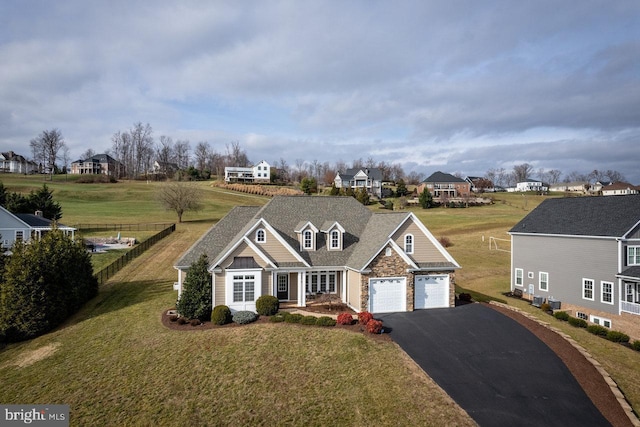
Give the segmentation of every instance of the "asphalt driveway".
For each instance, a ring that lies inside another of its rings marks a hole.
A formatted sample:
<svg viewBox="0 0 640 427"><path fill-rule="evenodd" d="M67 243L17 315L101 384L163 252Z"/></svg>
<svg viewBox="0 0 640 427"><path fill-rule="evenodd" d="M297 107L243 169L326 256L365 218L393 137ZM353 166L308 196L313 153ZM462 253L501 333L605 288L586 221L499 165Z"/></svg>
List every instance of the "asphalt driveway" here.
<svg viewBox="0 0 640 427"><path fill-rule="evenodd" d="M496 311L480 304L469 304L460 307L374 315L388 328L393 339L435 381L481 426L568 426L572 425L605 426L610 425L596 408L560 359L541 341L520 324Z"/></svg>

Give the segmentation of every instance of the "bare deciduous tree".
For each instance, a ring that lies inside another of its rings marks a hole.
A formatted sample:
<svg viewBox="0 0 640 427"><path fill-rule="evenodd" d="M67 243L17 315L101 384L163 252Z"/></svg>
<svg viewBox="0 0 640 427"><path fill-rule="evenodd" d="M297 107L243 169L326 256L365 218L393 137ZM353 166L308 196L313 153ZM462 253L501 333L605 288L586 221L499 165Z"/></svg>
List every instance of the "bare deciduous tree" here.
<svg viewBox="0 0 640 427"><path fill-rule="evenodd" d="M528 180L533 171L533 166L527 163L524 163L519 165L515 165L513 168L514 178L516 182L523 182Z"/></svg>
<svg viewBox="0 0 640 427"><path fill-rule="evenodd" d="M208 141L202 141L198 142L194 151L196 167L201 173L206 169L210 154L210 147Z"/></svg>
<svg viewBox="0 0 640 427"><path fill-rule="evenodd" d="M162 185L157 196L159 200L165 209L175 211L178 217L178 222L181 223L183 214L188 211L199 211L202 207L200 202L201 198L201 191L195 184L188 182L170 182Z"/></svg>
<svg viewBox="0 0 640 427"><path fill-rule="evenodd" d="M56 162L59 151L66 145L60 130L53 128L55 129L43 131L39 136L29 142L34 156L34 161L39 162L44 166L44 171L49 173L52 179L56 169Z"/></svg>

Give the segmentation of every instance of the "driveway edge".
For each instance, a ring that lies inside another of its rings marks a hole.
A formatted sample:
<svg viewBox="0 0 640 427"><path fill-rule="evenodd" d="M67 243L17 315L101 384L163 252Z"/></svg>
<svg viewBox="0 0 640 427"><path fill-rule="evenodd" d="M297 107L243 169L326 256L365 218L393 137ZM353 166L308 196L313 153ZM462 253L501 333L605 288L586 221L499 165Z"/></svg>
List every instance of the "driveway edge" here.
<svg viewBox="0 0 640 427"><path fill-rule="evenodd" d="M610 388L624 412L635 427L640 427L640 421L635 415L631 406L622 393L615 381L601 365L588 351L567 334L532 315L523 311L516 307L501 303L491 300L489 304L498 306L515 312L535 322L556 333L564 339L580 352L594 367L598 371Z"/></svg>

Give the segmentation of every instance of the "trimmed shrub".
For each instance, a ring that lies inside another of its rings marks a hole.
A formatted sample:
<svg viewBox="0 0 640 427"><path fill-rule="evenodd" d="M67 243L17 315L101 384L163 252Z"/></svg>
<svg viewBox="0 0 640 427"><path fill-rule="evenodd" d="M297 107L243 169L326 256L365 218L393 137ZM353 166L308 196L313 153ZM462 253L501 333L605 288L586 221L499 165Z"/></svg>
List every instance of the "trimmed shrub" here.
<svg viewBox="0 0 640 427"><path fill-rule="evenodd" d="M542 303L540 307L540 310L544 312L552 311L551 310L551 305L548 303Z"/></svg>
<svg viewBox="0 0 640 427"><path fill-rule="evenodd" d="M341 325L352 325L354 320L352 315L348 313L344 312L346 313L340 313L337 317L337 323Z"/></svg>
<svg viewBox="0 0 640 427"><path fill-rule="evenodd" d="M277 313L269 318L270 322L277 323L284 322L285 320L285 315L284 315L281 313Z"/></svg>
<svg viewBox="0 0 640 427"><path fill-rule="evenodd" d="M632 348L637 351L640 351L640 340L634 340L632 344L631 345Z"/></svg>
<svg viewBox="0 0 640 427"><path fill-rule="evenodd" d="M181 325L187 324L188 322L188 320L184 317L180 317L177 319L177 323Z"/></svg>
<svg viewBox="0 0 640 427"><path fill-rule="evenodd" d="M459 300L462 301L467 302L471 302L472 300L472 296L468 293L460 293L458 297Z"/></svg>
<svg viewBox="0 0 640 427"><path fill-rule="evenodd" d="M269 295L261 295L256 301L256 310L259 315L271 316L277 313L279 309L279 302L277 297Z"/></svg>
<svg viewBox="0 0 640 427"><path fill-rule="evenodd" d="M322 316L318 318L317 317L316 324L318 326L331 327L336 325L336 320L328 316Z"/></svg>
<svg viewBox="0 0 640 427"><path fill-rule="evenodd" d="M191 326L196 326L201 325L202 322L199 319L195 318L196 319L191 319L189 323L190 323Z"/></svg>
<svg viewBox="0 0 640 427"><path fill-rule="evenodd" d="M176 322L178 319L179 318L178 315L172 314L174 315L170 315L169 318L170 322Z"/></svg>
<svg viewBox="0 0 640 427"><path fill-rule="evenodd" d="M253 322L257 320L259 316L255 313L251 311L238 311L232 316L232 320L234 323L241 324L248 324Z"/></svg>
<svg viewBox="0 0 640 427"><path fill-rule="evenodd" d="M191 319L196 318L203 320L208 320L212 312L212 294L211 275L208 270L208 260L207 256L203 254L196 262L192 264L184 281L184 289L176 305L177 310L180 315Z"/></svg>
<svg viewBox="0 0 640 427"><path fill-rule="evenodd" d="M302 314L298 313L292 313L285 317L285 322L290 323L300 323L302 320L304 316Z"/></svg>
<svg viewBox="0 0 640 427"><path fill-rule="evenodd" d="M300 322L301 324L306 325L316 325L317 321L317 319L316 317L311 315L306 315L308 316L303 316L303 317Z"/></svg>
<svg viewBox="0 0 640 427"><path fill-rule="evenodd" d="M213 324L219 325L223 325L232 322L232 314L228 306L224 305L219 305L214 307L211 316L211 320Z"/></svg>
<svg viewBox="0 0 640 427"><path fill-rule="evenodd" d="M595 335L605 337L609 331L606 327L600 325L594 324L586 326L587 331Z"/></svg>
<svg viewBox="0 0 640 427"><path fill-rule="evenodd" d="M358 314L358 319L359 323L363 325L367 325L369 321L373 320L373 316L370 312L366 311L364 311L359 313Z"/></svg>
<svg viewBox="0 0 640 427"><path fill-rule="evenodd" d="M586 328L588 325L586 321L582 319L569 316L568 321L569 324L575 327L584 328Z"/></svg>
<svg viewBox="0 0 640 427"><path fill-rule="evenodd" d="M554 312L554 317L559 320L566 321L568 321L570 316L569 315L567 312L563 311L556 311L558 312Z"/></svg>
<svg viewBox="0 0 640 427"><path fill-rule="evenodd" d="M614 342L621 343L628 343L630 339L631 338L627 335L621 332L617 331L609 330L606 335L607 340Z"/></svg>
<svg viewBox="0 0 640 427"><path fill-rule="evenodd" d="M372 319L366 324L367 333L368 332L373 334L377 334L381 333L382 329L383 322L378 320Z"/></svg>

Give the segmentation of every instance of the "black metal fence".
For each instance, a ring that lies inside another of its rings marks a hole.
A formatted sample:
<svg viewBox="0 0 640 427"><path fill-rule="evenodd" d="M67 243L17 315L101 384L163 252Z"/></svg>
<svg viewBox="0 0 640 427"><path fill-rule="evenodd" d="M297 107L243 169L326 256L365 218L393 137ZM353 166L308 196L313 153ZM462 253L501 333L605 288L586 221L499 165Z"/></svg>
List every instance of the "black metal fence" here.
<svg viewBox="0 0 640 427"><path fill-rule="evenodd" d="M141 223L137 224L77 224L72 226L83 232L110 231L137 231L160 230L164 230L173 225L175 228L175 224L169 223Z"/></svg>
<svg viewBox="0 0 640 427"><path fill-rule="evenodd" d="M100 286L132 260L139 256L156 243L173 232L174 232L176 227L175 224L163 224L164 228L160 231L137 245L107 266L96 272L94 274L98 281ZM150 230L148 229L140 228L138 229L121 229L124 230ZM140 226L145 224L136 224ZM97 229L91 229L95 231Z"/></svg>

